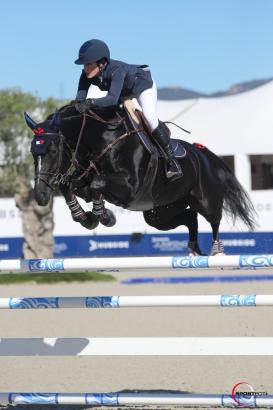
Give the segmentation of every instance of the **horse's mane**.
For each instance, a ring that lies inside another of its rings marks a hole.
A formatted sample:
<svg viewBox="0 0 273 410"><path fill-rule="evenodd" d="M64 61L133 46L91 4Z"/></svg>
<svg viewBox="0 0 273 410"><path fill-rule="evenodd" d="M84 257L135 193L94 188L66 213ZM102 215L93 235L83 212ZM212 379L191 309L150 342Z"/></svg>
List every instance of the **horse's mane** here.
<svg viewBox="0 0 273 410"><path fill-rule="evenodd" d="M120 120L120 116L124 116L124 112L118 108L116 107L107 107L103 108L92 108L92 111L100 117L105 121L116 121ZM79 113L75 107L75 103L73 102L65 105L61 107L56 111L60 114L62 120L67 119L69 119L73 117L80 117L83 115ZM46 119L46 120L50 120L53 118L54 114L55 113L51 113Z"/></svg>

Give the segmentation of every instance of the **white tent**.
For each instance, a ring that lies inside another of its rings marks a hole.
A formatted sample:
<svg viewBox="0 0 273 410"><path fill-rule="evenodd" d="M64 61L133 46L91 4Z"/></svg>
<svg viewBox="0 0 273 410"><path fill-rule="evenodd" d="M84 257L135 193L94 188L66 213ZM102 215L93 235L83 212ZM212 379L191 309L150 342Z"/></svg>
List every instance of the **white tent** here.
<svg viewBox="0 0 273 410"><path fill-rule="evenodd" d="M192 100L170 101L158 101L158 112L161 119L167 121L172 121L191 131L191 135L185 134L173 126L171 128L173 137L185 139L190 142L200 142L219 155L234 155L235 163L235 172L240 182L244 185L246 189L250 190L251 186L250 179L251 174L250 167L249 155L266 154L273 154L273 81L253 90L232 96L213 98L200 98Z"/></svg>

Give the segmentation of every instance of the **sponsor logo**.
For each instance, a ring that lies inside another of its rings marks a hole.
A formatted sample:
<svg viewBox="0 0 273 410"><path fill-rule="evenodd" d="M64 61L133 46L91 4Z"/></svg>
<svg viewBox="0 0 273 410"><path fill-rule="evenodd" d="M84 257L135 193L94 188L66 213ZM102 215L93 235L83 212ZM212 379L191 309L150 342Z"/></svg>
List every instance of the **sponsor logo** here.
<svg viewBox="0 0 273 410"><path fill-rule="evenodd" d="M252 385L247 382L243 381L240 381L233 386L232 391L232 396L233 400L237 403L238 406L243 407L255 406L256 397L262 396L266 396L268 392L262 391L255 391L255 390Z"/></svg>
<svg viewBox="0 0 273 410"><path fill-rule="evenodd" d="M42 145L46 142L42 139L36 141L36 145Z"/></svg>
<svg viewBox="0 0 273 410"><path fill-rule="evenodd" d="M89 251L91 252L102 249L129 249L130 243L129 245L129 241L101 241L89 240Z"/></svg>
<svg viewBox="0 0 273 410"><path fill-rule="evenodd" d="M10 249L9 244L5 243L1 243L0 246L0 252L8 252Z"/></svg>
<svg viewBox="0 0 273 410"><path fill-rule="evenodd" d="M152 246L153 249L156 249L162 252L177 251L183 251L188 248L187 247L187 241L177 240L172 239L169 237L164 237L153 237L151 238Z"/></svg>
<svg viewBox="0 0 273 410"><path fill-rule="evenodd" d="M256 240L254 239L222 239L223 244L224 246L237 247L245 246L246 247L255 247L256 245Z"/></svg>
<svg viewBox="0 0 273 410"><path fill-rule="evenodd" d="M54 254L59 254L63 252L67 251L68 247L66 243L64 242L60 243L55 243L54 246Z"/></svg>

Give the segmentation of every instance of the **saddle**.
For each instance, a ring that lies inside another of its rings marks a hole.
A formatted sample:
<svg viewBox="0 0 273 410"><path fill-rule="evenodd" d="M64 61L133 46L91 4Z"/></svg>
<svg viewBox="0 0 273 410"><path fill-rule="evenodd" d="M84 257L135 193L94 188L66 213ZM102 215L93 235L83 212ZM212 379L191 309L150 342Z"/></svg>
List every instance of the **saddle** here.
<svg viewBox="0 0 273 410"><path fill-rule="evenodd" d="M137 211L141 210L143 211L151 209L155 206L155 200L153 196L153 187L158 168L158 158L164 158L163 153L152 135L148 124L142 112L135 107L134 102L130 99L123 101L123 105L126 115L126 120L129 126L135 131L143 145L150 154L150 158L143 183L136 195L126 206L127 209ZM176 157L181 158L187 155L186 151L180 140L175 139L171 139L172 146ZM169 128L168 131L170 133Z"/></svg>
<svg viewBox="0 0 273 410"><path fill-rule="evenodd" d="M134 103L132 99L128 99L123 102L123 105L128 119L131 125L138 135L143 145L151 155L155 148L158 153L158 157L163 157L162 153L153 137L146 119L142 112L136 108ZM182 158L186 156L186 150L181 140L175 139L171 139L171 144L176 158ZM160 122L166 127L170 136L170 131L164 122Z"/></svg>

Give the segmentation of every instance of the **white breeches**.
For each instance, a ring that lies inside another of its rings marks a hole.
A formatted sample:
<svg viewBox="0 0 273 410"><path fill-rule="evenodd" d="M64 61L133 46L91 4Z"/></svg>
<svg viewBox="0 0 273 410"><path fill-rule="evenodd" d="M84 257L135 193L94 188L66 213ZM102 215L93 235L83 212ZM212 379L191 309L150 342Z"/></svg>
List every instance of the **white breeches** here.
<svg viewBox="0 0 273 410"><path fill-rule="evenodd" d="M138 96L136 98L150 127L151 131L151 132L155 130L159 124L157 112L157 88L155 83L153 79L153 84L152 88L145 90Z"/></svg>
<svg viewBox="0 0 273 410"><path fill-rule="evenodd" d="M152 88L145 90L140 94L136 98L149 125L151 130L151 132L155 130L159 124L157 112L157 87L153 79L153 84ZM92 84L89 88L86 98L99 98L107 95L107 91L102 91L97 87Z"/></svg>

